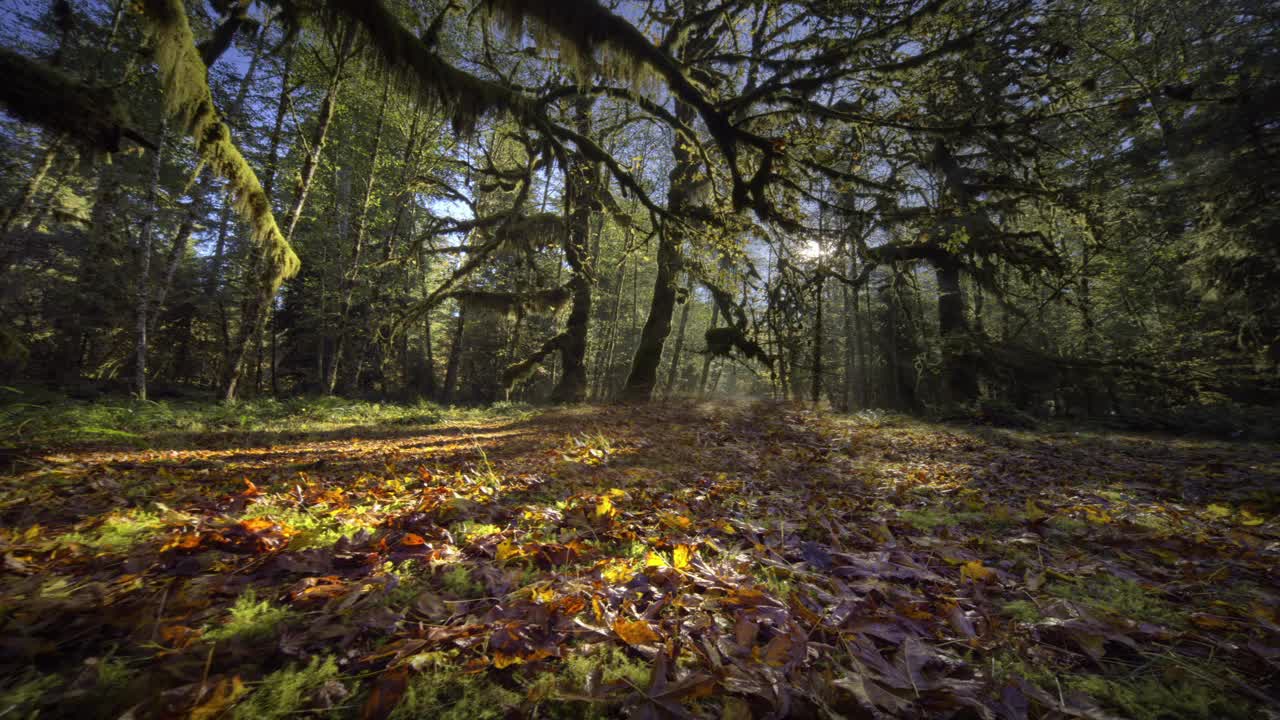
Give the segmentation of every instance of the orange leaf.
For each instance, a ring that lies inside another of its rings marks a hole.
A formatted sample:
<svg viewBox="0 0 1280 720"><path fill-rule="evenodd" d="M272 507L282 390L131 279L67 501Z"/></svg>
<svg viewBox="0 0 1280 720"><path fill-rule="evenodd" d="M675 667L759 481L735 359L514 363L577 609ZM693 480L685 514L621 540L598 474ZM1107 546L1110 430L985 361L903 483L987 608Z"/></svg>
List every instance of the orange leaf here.
<svg viewBox="0 0 1280 720"><path fill-rule="evenodd" d="M245 530L251 532L256 533L271 529L276 524L272 520L264 518L252 518L240 521L240 526Z"/></svg>
<svg viewBox="0 0 1280 720"><path fill-rule="evenodd" d="M425 545L426 543L425 539L420 535L413 533L406 533L401 540L402 545L413 547Z"/></svg>
<svg viewBox="0 0 1280 720"><path fill-rule="evenodd" d="M244 477L244 481L246 488L241 494L245 497L256 497L261 495L262 493L255 483Z"/></svg>
<svg viewBox="0 0 1280 720"><path fill-rule="evenodd" d="M173 549L182 550L193 550L199 548L201 544L201 537L193 533L183 533L176 536L162 547L162 551Z"/></svg>
<svg viewBox="0 0 1280 720"><path fill-rule="evenodd" d="M192 709L188 717L192 720L211 720L222 715L242 696L248 691L239 677L235 676L230 679L222 679L214 688L206 700Z"/></svg>
<svg viewBox="0 0 1280 720"><path fill-rule="evenodd" d="M524 662L518 655L510 655L499 651L495 651L493 659L493 665L495 669L503 669L512 665L521 664Z"/></svg>
<svg viewBox="0 0 1280 720"><path fill-rule="evenodd" d="M648 622L643 620L637 620L631 621L619 619L613 625L614 631L626 642L631 645L639 645L655 643L659 641L659 637Z"/></svg>

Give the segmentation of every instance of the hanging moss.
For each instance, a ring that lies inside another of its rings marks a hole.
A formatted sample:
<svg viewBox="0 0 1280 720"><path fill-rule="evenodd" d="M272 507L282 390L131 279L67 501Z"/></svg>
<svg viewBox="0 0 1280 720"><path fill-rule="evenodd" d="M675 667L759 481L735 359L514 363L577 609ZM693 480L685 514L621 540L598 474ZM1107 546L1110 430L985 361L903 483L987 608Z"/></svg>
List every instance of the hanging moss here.
<svg viewBox="0 0 1280 720"><path fill-rule="evenodd" d="M767 365L770 361L769 357L762 347L746 336L739 328L731 327L709 328L705 334L705 338L707 349L712 355L723 357L731 357L734 349L738 350L743 357L756 360Z"/></svg>
<svg viewBox="0 0 1280 720"><path fill-rule="evenodd" d="M519 38L527 32L533 37L538 47L558 47L560 61L580 84L587 85L597 75L628 82L637 88L653 76L652 65L634 51L634 38L618 31L630 25L596 2L565 2L561 0L487 0L486 8L495 24L510 37ZM525 17L536 19L537 23L525 28Z"/></svg>
<svg viewBox="0 0 1280 720"><path fill-rule="evenodd" d="M207 68L197 47L181 0L143 0L142 7L164 91L166 110L184 125L193 138L201 161L227 181L235 210L251 228L251 240L260 249L274 271L268 279L273 291L283 280L296 274L301 263L276 224L270 202L254 172L231 139L229 128L216 110L207 80Z"/></svg>
<svg viewBox="0 0 1280 720"><path fill-rule="evenodd" d="M525 315L558 309L571 299L571 292L568 286L520 293L472 290L459 290L448 295L471 307L487 309L514 315Z"/></svg>
<svg viewBox="0 0 1280 720"><path fill-rule="evenodd" d="M111 153L118 152L123 137L138 139L129 129L129 115L125 106L112 89L84 84L55 68L5 48L0 48L0 73L5 79L0 85L0 103L17 118L59 132L96 151Z"/></svg>
<svg viewBox="0 0 1280 720"><path fill-rule="evenodd" d="M533 251L560 244L565 232L564 220L559 214L547 212L521 216L512 219L500 226L495 234L502 249L513 252L518 251Z"/></svg>
<svg viewBox="0 0 1280 720"><path fill-rule="evenodd" d="M527 122L545 123L538 114L532 101L505 86L475 77L448 64L432 51L426 43L407 28L379 0L331 0L322 4L325 20L332 26L342 19L353 22L361 29L371 48L383 65L394 74L402 86L415 90L424 101L450 116L456 132L472 132L480 116L497 111L507 111Z"/></svg>

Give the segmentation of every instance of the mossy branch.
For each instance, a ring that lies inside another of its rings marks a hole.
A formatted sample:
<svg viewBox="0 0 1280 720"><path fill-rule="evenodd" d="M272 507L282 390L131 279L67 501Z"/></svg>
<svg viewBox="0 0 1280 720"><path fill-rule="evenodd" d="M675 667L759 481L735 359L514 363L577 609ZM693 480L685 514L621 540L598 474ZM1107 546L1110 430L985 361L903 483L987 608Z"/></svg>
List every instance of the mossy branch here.
<svg viewBox="0 0 1280 720"><path fill-rule="evenodd" d="M229 128L216 110L207 80L207 68L193 36L182 0L143 0L142 7L164 91L166 112L180 121L194 139L199 157L212 171L227 180L235 211L251 228L251 240L261 251L274 270L269 278L273 290L299 270L299 259L276 224L270 202L255 173L231 139Z"/></svg>
<svg viewBox="0 0 1280 720"><path fill-rule="evenodd" d="M562 332L546 341L540 348L525 359L507 366L502 375L503 386L509 390L519 383L527 381L547 356L559 350L568 339L568 333Z"/></svg>
<svg viewBox="0 0 1280 720"><path fill-rule="evenodd" d="M61 133L96 151L110 153L119 152L122 139L127 137L154 149L153 144L129 128L130 120L126 106L112 89L82 83L58 69L27 57L6 48L0 48L0 73L5 79L0 85L0 104L19 119Z"/></svg>

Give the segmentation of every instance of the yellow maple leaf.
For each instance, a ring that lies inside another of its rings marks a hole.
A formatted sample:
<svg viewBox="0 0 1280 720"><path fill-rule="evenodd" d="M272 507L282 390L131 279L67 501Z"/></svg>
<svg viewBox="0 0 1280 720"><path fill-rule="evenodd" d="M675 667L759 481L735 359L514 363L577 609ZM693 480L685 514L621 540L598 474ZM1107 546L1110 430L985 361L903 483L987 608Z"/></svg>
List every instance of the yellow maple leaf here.
<svg viewBox="0 0 1280 720"><path fill-rule="evenodd" d="M653 644L659 641L659 637L648 622L643 620L625 620L619 619L613 623L614 632L626 642L631 645Z"/></svg>
<svg viewBox="0 0 1280 720"><path fill-rule="evenodd" d="M964 578L969 578L976 581L987 582L996 580L996 572L993 570L984 566L980 560L973 560L975 561L966 562L961 569L961 576Z"/></svg>
<svg viewBox="0 0 1280 720"><path fill-rule="evenodd" d="M600 499L596 507L596 516L599 517L611 518L616 516L619 512L613 503L610 497L606 495Z"/></svg>
<svg viewBox="0 0 1280 720"><path fill-rule="evenodd" d="M678 570L685 570L689 565L693 554L693 550L689 545L681 544L676 546L673 552L673 567Z"/></svg>
<svg viewBox="0 0 1280 720"><path fill-rule="evenodd" d="M503 540L496 548L496 558L500 563L506 560L523 556L524 552L518 545L508 540Z"/></svg>
<svg viewBox="0 0 1280 720"><path fill-rule="evenodd" d="M1232 514L1232 509L1228 506L1220 504L1210 504L1207 508L1205 512L1209 516L1216 519L1220 519L1228 517Z"/></svg>
<svg viewBox="0 0 1280 720"><path fill-rule="evenodd" d="M662 554L657 552L649 551L646 555L645 567L668 567L671 565Z"/></svg>

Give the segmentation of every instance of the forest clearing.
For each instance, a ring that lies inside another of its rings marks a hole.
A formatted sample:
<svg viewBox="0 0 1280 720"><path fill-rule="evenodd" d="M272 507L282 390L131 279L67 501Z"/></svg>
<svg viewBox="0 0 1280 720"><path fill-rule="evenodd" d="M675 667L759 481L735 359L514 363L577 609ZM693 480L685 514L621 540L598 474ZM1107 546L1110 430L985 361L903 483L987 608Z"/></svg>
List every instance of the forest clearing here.
<svg viewBox="0 0 1280 720"><path fill-rule="evenodd" d="M1274 0L0 0L0 718L672 718L1280 720L1280 8Z"/></svg>
<svg viewBox="0 0 1280 720"><path fill-rule="evenodd" d="M844 418L781 404L682 405L497 413L312 431L195 433L140 442L164 449L134 449L100 441L24 453L3 483L3 673L19 679L0 698L11 715L122 717L611 717L907 717L1258 718L1276 712L1279 454L1274 447L1066 430L1042 433L926 424L880 413Z"/></svg>

